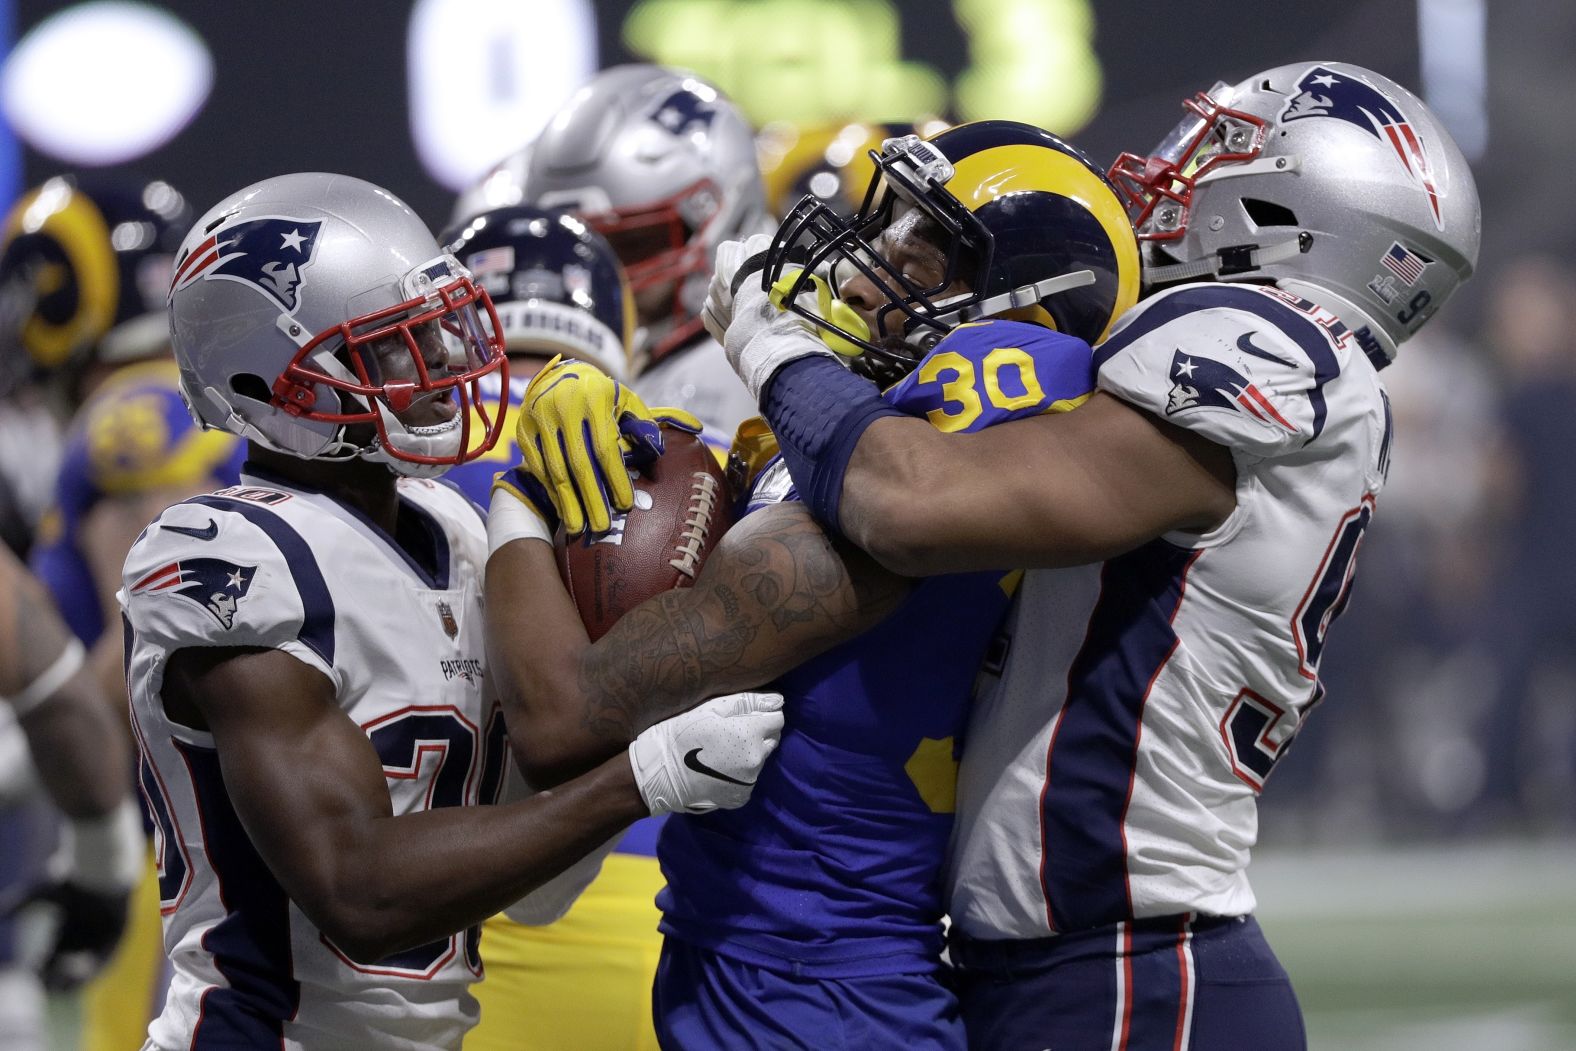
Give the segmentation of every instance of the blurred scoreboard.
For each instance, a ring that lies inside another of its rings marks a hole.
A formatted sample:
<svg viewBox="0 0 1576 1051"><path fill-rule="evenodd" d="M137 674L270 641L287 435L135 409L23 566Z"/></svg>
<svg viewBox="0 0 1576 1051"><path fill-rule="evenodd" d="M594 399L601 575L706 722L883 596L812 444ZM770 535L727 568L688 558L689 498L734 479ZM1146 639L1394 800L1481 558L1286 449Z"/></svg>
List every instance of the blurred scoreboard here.
<svg viewBox="0 0 1576 1051"><path fill-rule="evenodd" d="M654 61L690 68L720 84L756 123L1008 118L1029 121L1074 139L1102 164L1123 148L1145 149L1176 121L1184 95L1285 61L1338 58L1379 67L1407 83L1418 75L1416 0L1341 0L1257 9L1250 21L1231 0L1199 0L1182 8L1072 0L432 0L372 6L284 0L261 4L214 4L210 0L69 4L11 0L13 54L6 71L34 70L23 84L7 83L6 106L24 141L21 176L28 185L67 168L112 162L172 181L201 209L245 182L291 170L340 170L387 185L435 224L446 216L453 192L534 135L577 84L597 68L629 61ZM136 98L135 92L169 84L178 56L157 51L161 37L199 52L201 99ZM107 17L161 17L179 28L158 34L59 32L61 24ZM166 112L180 121L150 135L142 153L126 146L127 112ZM81 119L84 153L29 133L21 115L36 112L35 127L60 128L65 113ZM117 138L119 152L95 161L93 135ZM48 61L29 53L43 36L54 37Z"/></svg>

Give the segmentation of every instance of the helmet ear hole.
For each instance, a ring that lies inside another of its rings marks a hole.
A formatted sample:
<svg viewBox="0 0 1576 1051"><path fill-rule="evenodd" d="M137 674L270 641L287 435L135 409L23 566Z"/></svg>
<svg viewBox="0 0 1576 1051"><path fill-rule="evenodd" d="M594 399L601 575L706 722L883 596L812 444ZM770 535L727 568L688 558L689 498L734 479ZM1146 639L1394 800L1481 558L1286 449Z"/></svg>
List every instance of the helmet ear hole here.
<svg viewBox="0 0 1576 1051"><path fill-rule="evenodd" d="M262 377L255 374L241 373L230 376L230 387L235 394L260 402L266 405L271 401L272 393L270 386Z"/></svg>
<svg viewBox="0 0 1576 1051"><path fill-rule="evenodd" d="M1271 202L1257 199L1243 198L1241 204L1248 219L1258 228L1278 226L1294 226L1298 225L1295 213L1285 206Z"/></svg>

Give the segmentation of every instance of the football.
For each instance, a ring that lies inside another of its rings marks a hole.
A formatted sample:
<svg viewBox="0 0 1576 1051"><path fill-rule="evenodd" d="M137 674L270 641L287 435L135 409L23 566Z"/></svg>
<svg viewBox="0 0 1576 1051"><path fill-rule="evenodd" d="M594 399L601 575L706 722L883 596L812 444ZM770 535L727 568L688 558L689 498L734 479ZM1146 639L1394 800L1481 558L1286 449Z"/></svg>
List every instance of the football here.
<svg viewBox="0 0 1576 1051"><path fill-rule="evenodd" d="M633 479L634 505L630 512L613 516L611 530L603 536L566 539L560 529L556 545L560 572L592 641L601 637L629 610L656 594L693 583L708 554L733 522L733 502L723 468L701 438L681 430L663 427L665 453Z"/></svg>

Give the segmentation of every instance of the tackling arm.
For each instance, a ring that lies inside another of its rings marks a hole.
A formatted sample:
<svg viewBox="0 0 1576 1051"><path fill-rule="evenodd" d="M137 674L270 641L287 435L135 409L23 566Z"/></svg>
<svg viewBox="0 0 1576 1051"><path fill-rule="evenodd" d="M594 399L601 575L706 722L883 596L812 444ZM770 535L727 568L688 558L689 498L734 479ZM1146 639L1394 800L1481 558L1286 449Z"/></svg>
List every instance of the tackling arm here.
<svg viewBox="0 0 1576 1051"><path fill-rule="evenodd" d="M163 693L165 708L176 721L212 732L228 794L253 844L279 883L315 925L357 962L369 962L478 923L520 898L648 812L627 759L617 757L571 783L520 802L500 806L454 807L394 816L380 760L366 736L336 703L332 683L321 673L281 651L205 648L179 650L170 660Z"/></svg>
<svg viewBox="0 0 1576 1051"><path fill-rule="evenodd" d="M831 540L800 503L783 503L750 514L725 535L706 562L694 586L657 595L629 612L601 639L591 644L559 577L551 545L533 539L513 540L496 550L487 567L489 654L497 673L518 763L532 784L553 784L625 747L643 728L712 696L760 686L815 655L872 627L896 608L909 587L852 546Z"/></svg>
<svg viewBox="0 0 1576 1051"><path fill-rule="evenodd" d="M50 604L41 587L8 550L0 546L0 695L12 699L44 784L52 799L69 818L82 819L102 817L130 798L129 742L80 657L80 649Z"/></svg>
<svg viewBox="0 0 1576 1051"><path fill-rule="evenodd" d="M917 575L990 568L1074 565L1103 560L1172 530L1206 531L1222 523L1235 508L1235 466L1228 448L1161 421L1101 391L1076 411L1032 417L970 434L942 434L921 420L890 417L875 420L858 438L843 481L838 521L847 536L893 572Z"/></svg>

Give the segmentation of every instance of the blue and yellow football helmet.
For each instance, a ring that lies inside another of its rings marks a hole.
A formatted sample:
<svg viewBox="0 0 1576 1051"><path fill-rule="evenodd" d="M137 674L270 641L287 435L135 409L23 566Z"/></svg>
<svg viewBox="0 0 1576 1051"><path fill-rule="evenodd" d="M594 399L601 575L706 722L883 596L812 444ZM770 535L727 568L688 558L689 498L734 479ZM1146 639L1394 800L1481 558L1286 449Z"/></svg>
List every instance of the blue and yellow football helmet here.
<svg viewBox="0 0 1576 1051"><path fill-rule="evenodd" d="M768 208L774 216L783 216L807 194L819 198L841 214L852 215L858 208L875 167L873 161L884 141L910 134L932 135L946 128L946 123L936 118L925 118L912 122L845 122L801 127L787 122L772 122L757 135L757 155L766 191Z"/></svg>
<svg viewBox="0 0 1576 1051"><path fill-rule="evenodd" d="M857 213L845 219L817 198L806 197L786 216L767 254L763 282L785 306L817 323L842 348L856 350L852 367L885 385L903 377L953 326L988 316L1036 323L1096 343L1139 296L1140 260L1136 238L1121 199L1102 171L1075 148L1043 129L1008 120L962 124L925 140L913 135L887 140L873 158L876 168ZM946 260L940 282L922 287L882 254L881 235L896 219L919 209ZM848 310L822 311L826 296L814 294L817 278L837 290L854 274L863 275L887 299L870 331L859 331Z"/></svg>
<svg viewBox="0 0 1576 1051"><path fill-rule="evenodd" d="M145 182L97 174L55 177L22 195L5 219L0 254L0 391L28 373L50 373L81 365L89 359L115 365L160 354L169 345L165 305L174 255L192 214L182 195L162 181Z"/></svg>

